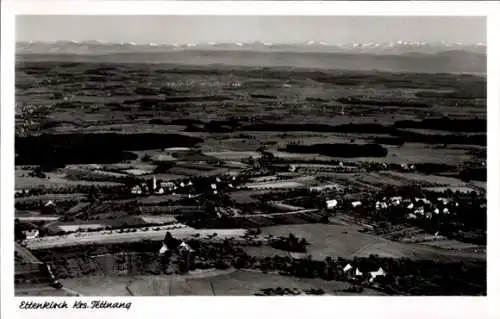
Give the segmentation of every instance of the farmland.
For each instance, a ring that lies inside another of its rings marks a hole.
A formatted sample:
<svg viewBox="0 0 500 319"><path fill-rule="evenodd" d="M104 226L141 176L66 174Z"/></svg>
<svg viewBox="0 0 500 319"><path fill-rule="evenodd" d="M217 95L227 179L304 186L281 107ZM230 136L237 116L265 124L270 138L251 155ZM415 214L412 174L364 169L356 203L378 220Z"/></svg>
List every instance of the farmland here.
<svg viewBox="0 0 500 319"><path fill-rule="evenodd" d="M45 61L23 57L16 64L16 241L52 270L66 290L53 293L112 296L223 295L382 295L485 294L486 224L486 79L481 75L322 70L291 68L228 67L80 61ZM18 277L18 295L50 294L52 289L29 289L30 280ZM380 268L384 278L369 277ZM19 273L30 268L20 262Z"/></svg>

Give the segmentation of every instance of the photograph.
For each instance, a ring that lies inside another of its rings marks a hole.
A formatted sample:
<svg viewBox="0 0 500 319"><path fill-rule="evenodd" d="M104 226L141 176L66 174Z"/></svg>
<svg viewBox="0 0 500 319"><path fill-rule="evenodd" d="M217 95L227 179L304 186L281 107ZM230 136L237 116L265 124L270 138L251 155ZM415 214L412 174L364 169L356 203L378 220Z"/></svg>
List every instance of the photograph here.
<svg viewBox="0 0 500 319"><path fill-rule="evenodd" d="M17 15L15 21L15 184L13 217L14 261L14 292L16 297L289 296L487 296L487 19L483 16L366 16L346 15Z"/></svg>

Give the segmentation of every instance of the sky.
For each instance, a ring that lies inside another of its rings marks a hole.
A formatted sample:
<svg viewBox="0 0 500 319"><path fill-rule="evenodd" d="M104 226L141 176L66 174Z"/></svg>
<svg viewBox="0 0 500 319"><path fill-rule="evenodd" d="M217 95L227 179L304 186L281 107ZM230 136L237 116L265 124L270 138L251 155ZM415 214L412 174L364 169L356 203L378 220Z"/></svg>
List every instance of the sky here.
<svg viewBox="0 0 500 319"><path fill-rule="evenodd" d="M16 41L101 40L111 42L129 42L166 44L200 42L248 42L257 41L277 43L292 43L312 40L330 43L355 43L403 41L424 41L431 42L440 41L469 43L486 42L486 19L482 17L382 17L366 16L362 17L334 16L208 16L101 16L40 15L34 16L16 16Z"/></svg>

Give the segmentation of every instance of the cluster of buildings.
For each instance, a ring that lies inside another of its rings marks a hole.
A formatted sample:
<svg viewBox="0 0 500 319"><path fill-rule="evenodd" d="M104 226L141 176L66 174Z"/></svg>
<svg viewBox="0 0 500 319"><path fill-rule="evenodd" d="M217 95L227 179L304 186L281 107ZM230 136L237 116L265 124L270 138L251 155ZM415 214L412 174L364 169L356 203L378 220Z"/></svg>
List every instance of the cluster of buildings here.
<svg viewBox="0 0 500 319"><path fill-rule="evenodd" d="M220 193L221 189L226 188L236 188L233 184L237 176L232 176L232 181L222 181L221 178L217 177L211 182L207 186L205 182L200 182L195 186L195 182L190 180L186 181L158 181L154 175L153 178L142 183L138 184L131 188L130 193L136 195L158 195L182 193L187 193L191 194L195 192L210 193L216 195Z"/></svg>
<svg viewBox="0 0 500 319"><path fill-rule="evenodd" d="M158 181L154 175L153 178L147 181L141 183L131 188L131 194L140 195L162 195L166 193L174 193L178 189L183 189L190 188L194 186L193 182L189 181L185 183L181 182L176 183L168 181Z"/></svg>
<svg viewBox="0 0 500 319"><path fill-rule="evenodd" d="M422 218L427 219L431 219L435 216L440 215L452 215L454 209L458 208L461 204L448 198L440 197L433 202L426 198L404 198L401 196L394 196L392 197L384 197L384 198L370 203L366 203L359 200L351 201L343 201L339 199L326 199L325 202L326 209L333 210L340 206L349 209L362 209L364 208L376 211L382 211L397 207L405 210L405 219L417 219Z"/></svg>
<svg viewBox="0 0 500 319"><path fill-rule="evenodd" d="M450 214L450 208L459 206L458 202L453 203L450 199L441 197L437 198L437 203L433 203L426 198L404 198L399 196L389 198L385 198L381 201L377 201L375 204L375 209L379 210L386 209L390 206L400 207L405 208L409 211L406 216L407 219L415 219L421 217L429 219L433 218L434 215L439 215L441 214L446 215Z"/></svg>
<svg viewBox="0 0 500 319"><path fill-rule="evenodd" d="M364 273L358 268L354 268L351 264L347 264L343 269L344 274L346 275L348 279L362 281L366 278L365 273ZM382 277L386 276L387 273L384 271L382 267L379 267L379 269L375 271L368 272L368 274L369 280L368 278L369 283L371 283L378 277Z"/></svg>
<svg viewBox="0 0 500 319"><path fill-rule="evenodd" d="M181 253L185 252L191 253L195 251L188 245L188 244L183 241L182 241L177 248L177 252L180 254L183 254ZM163 244L159 251L159 255L164 255L171 251L170 250L167 246L166 244Z"/></svg>
<svg viewBox="0 0 500 319"><path fill-rule="evenodd" d="M446 215L450 214L450 209L460 206L457 202L453 202L450 199L441 197L437 199L437 203L432 202L426 198L404 198L401 196L394 196L389 198L385 197L381 200L378 200L368 207L373 208L377 211L389 209L389 207L396 207L405 208L408 212L405 217L409 219L425 218L430 219L435 215L439 215L441 214ZM350 207L355 208L362 207L365 205L360 201L350 201ZM328 208L333 208L337 206L338 202L335 200L327 200L326 203Z"/></svg>

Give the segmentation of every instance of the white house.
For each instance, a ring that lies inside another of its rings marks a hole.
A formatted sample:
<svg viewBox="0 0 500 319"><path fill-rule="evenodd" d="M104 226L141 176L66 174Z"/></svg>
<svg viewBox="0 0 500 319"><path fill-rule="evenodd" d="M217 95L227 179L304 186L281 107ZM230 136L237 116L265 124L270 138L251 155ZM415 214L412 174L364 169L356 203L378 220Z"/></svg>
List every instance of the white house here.
<svg viewBox="0 0 500 319"><path fill-rule="evenodd" d="M338 201L335 199L331 199L333 200L327 200L326 203L328 209L331 209L337 206L338 205Z"/></svg>
<svg viewBox="0 0 500 319"><path fill-rule="evenodd" d="M159 253L161 255L165 254L168 250L169 250L167 246L165 244L160 248Z"/></svg>
<svg viewBox="0 0 500 319"><path fill-rule="evenodd" d="M362 205L363 204L359 201L355 201L351 203L353 208L357 207Z"/></svg>
<svg viewBox="0 0 500 319"><path fill-rule="evenodd" d="M440 198L436 199L441 202L445 205L447 205L449 203L449 199L447 198L438 197Z"/></svg>
<svg viewBox="0 0 500 319"><path fill-rule="evenodd" d="M187 244L183 241L179 246L179 250L186 250L190 252L193 252L193 249Z"/></svg>
<svg viewBox="0 0 500 319"><path fill-rule="evenodd" d="M390 198L392 205L395 205L396 206L401 204L402 198L403 197L397 196L393 197Z"/></svg>
<svg viewBox="0 0 500 319"><path fill-rule="evenodd" d="M33 239L38 237L39 235L39 231L35 229L36 230L27 231L23 231L24 235L25 233L26 239Z"/></svg>
<svg viewBox="0 0 500 319"><path fill-rule="evenodd" d="M132 195L133 194L138 194L136 195L142 194L142 190L140 186L138 185L134 186L131 190Z"/></svg>
<svg viewBox="0 0 500 319"><path fill-rule="evenodd" d="M355 271L355 276L356 276L360 277L364 275L363 274L357 267Z"/></svg>
<svg viewBox="0 0 500 319"><path fill-rule="evenodd" d="M347 264L343 269L344 272L347 272L353 268L350 264Z"/></svg>
<svg viewBox="0 0 500 319"><path fill-rule="evenodd" d="M47 201L44 205L46 207L55 206L55 203L51 200Z"/></svg>
<svg viewBox="0 0 500 319"><path fill-rule="evenodd" d="M377 271L371 272L370 273L371 278L369 279L371 280L368 281L373 282L373 280L377 277L381 276L385 276L386 274L386 272L380 267Z"/></svg>
<svg viewBox="0 0 500 319"><path fill-rule="evenodd" d="M160 182L160 186L164 188L171 189L175 187L175 184L172 182Z"/></svg>
<svg viewBox="0 0 500 319"><path fill-rule="evenodd" d="M377 201L375 207L376 205L376 209L387 209L388 207L387 203L382 201Z"/></svg>
<svg viewBox="0 0 500 319"><path fill-rule="evenodd" d="M425 212L423 207L419 207L413 212L416 214L423 215Z"/></svg>
<svg viewBox="0 0 500 319"><path fill-rule="evenodd" d="M217 188L217 185L215 184L211 184L211 188L214 190L218 189Z"/></svg>

